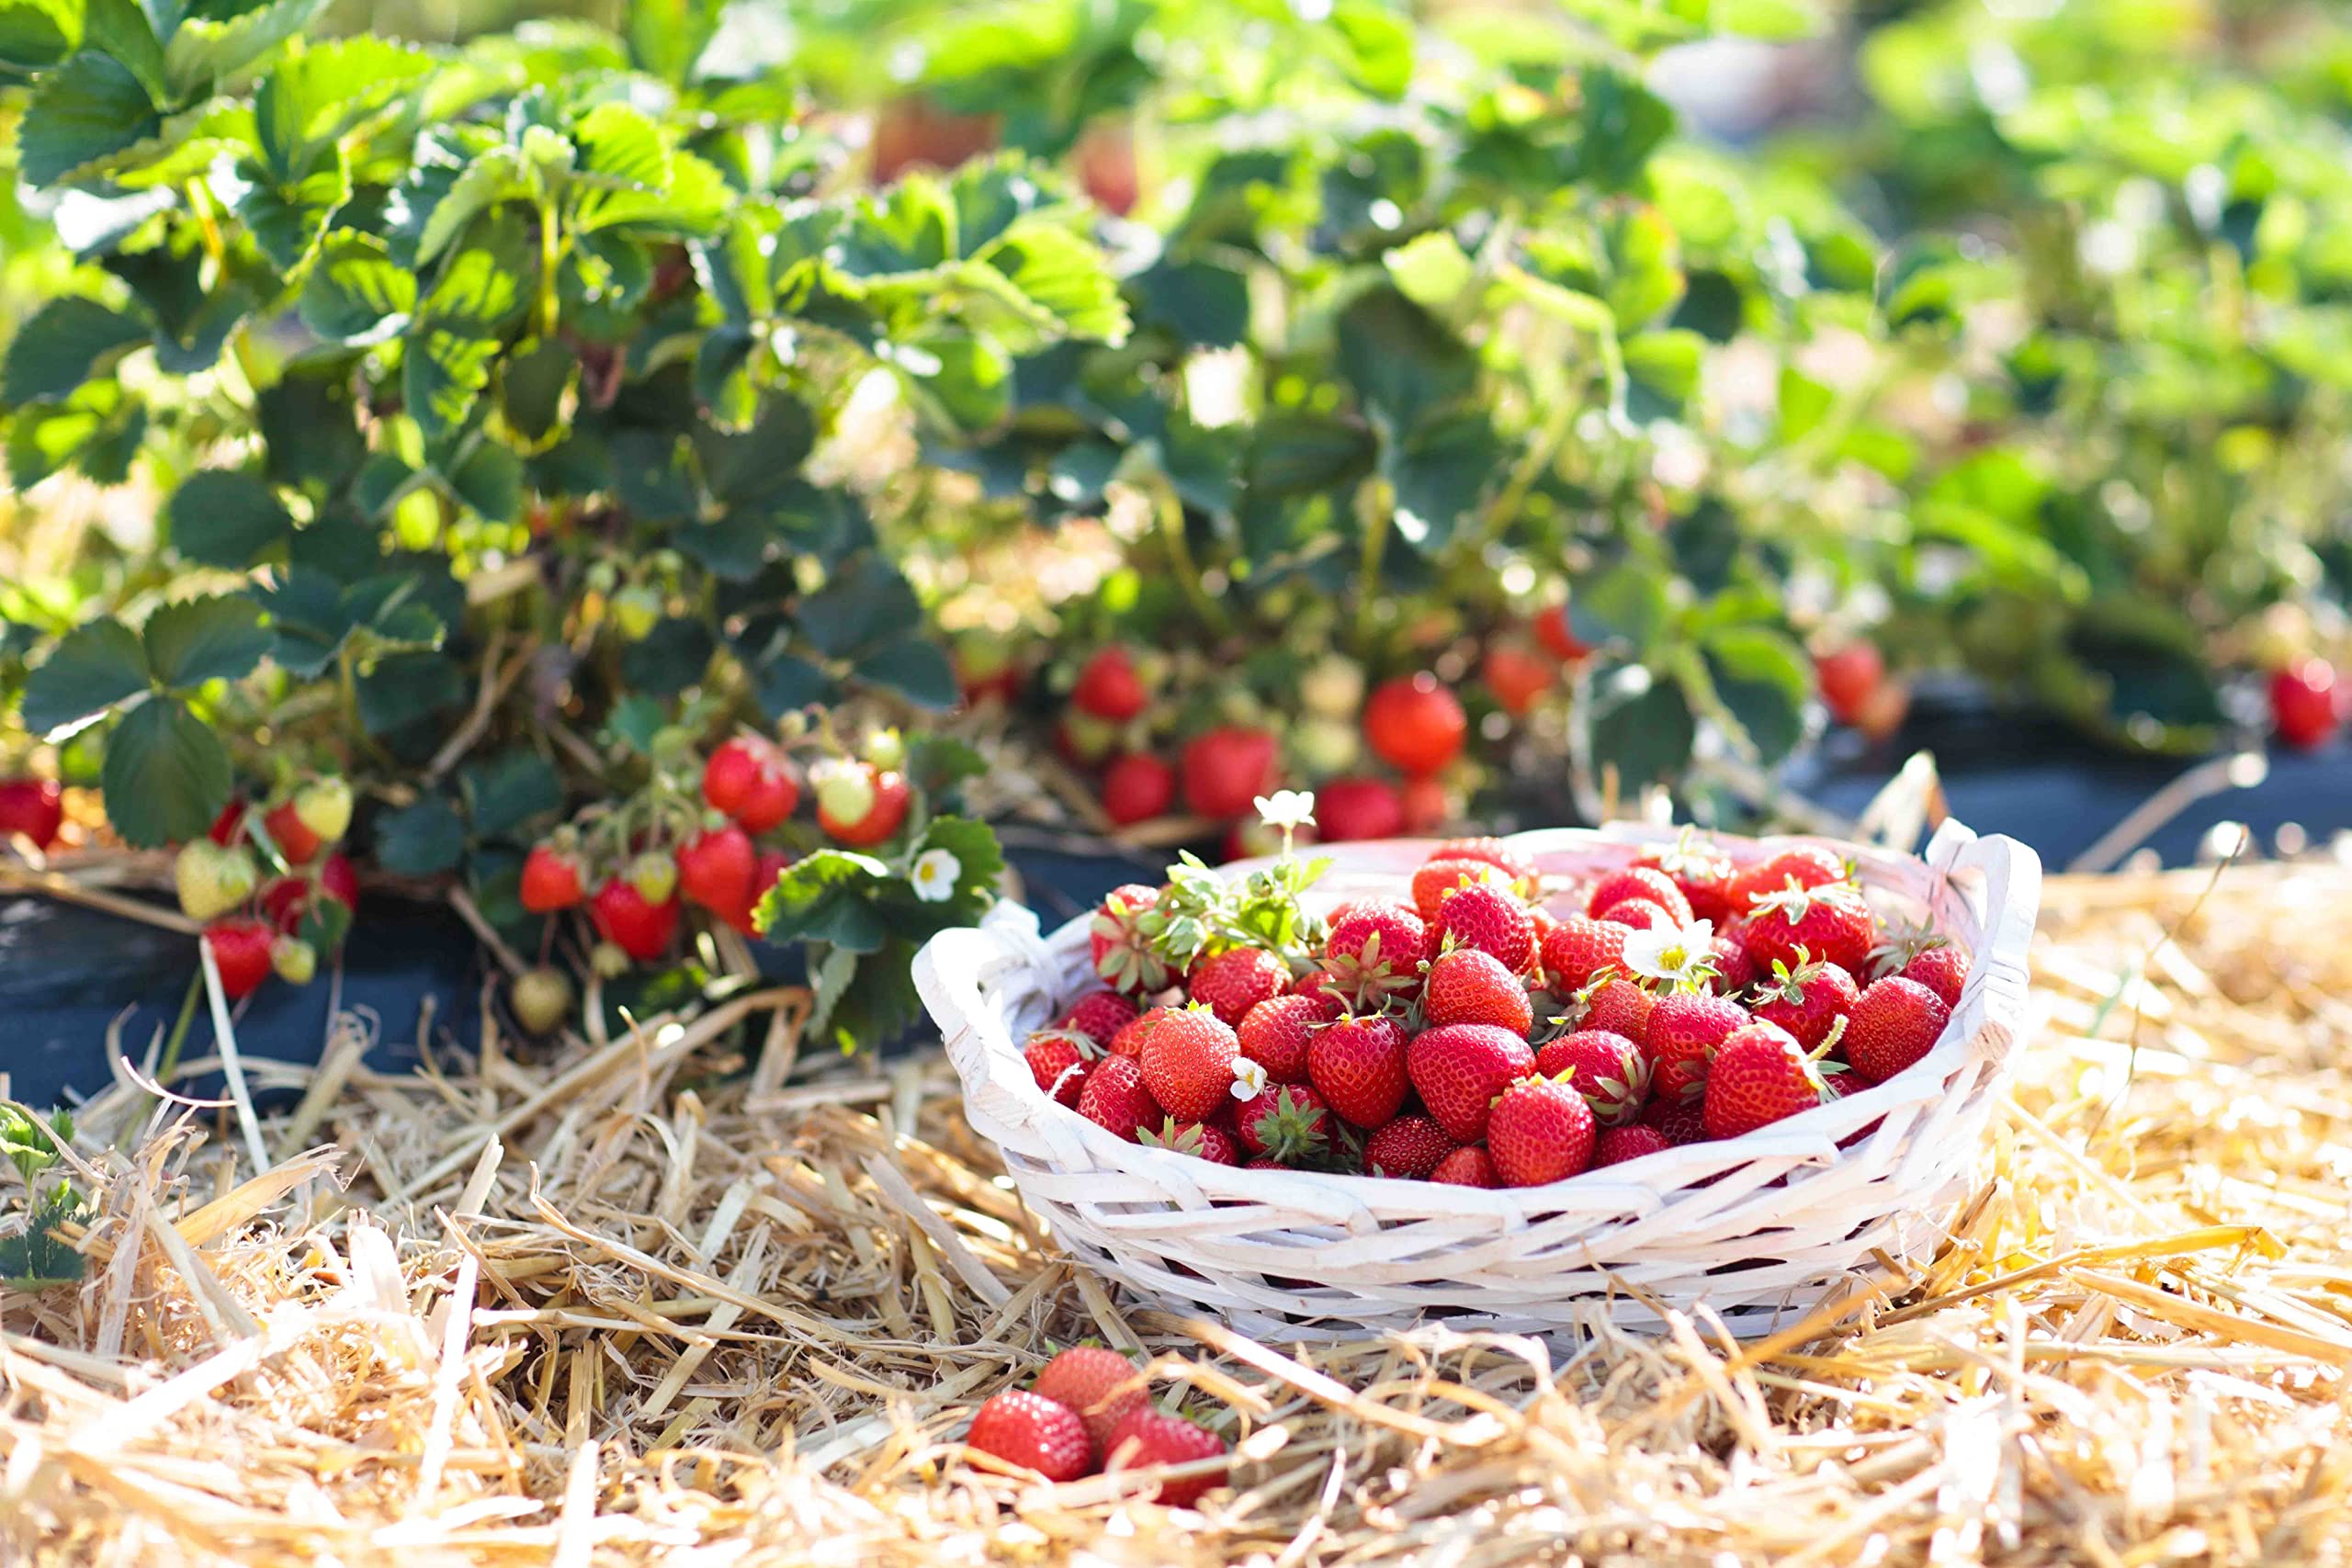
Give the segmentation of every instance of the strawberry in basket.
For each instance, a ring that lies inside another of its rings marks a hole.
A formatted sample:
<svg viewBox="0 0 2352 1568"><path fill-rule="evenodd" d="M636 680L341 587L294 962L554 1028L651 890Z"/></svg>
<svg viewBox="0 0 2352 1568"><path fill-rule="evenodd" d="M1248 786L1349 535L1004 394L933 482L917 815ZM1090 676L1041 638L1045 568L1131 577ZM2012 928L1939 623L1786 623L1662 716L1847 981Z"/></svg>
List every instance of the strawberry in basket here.
<svg viewBox="0 0 2352 1568"><path fill-rule="evenodd" d="M1899 1074L1927 1055L1941 1034L1967 969L1964 953L1922 927L1883 930L1849 863L1828 849L1797 845L1743 866L1693 833L1548 889L1534 863L1498 840L1450 840L1381 896L1353 898L1318 918L1306 900L1330 862L1298 858L1291 836L1311 820L1312 797L1286 795L1261 803L1284 852L1229 881L1187 855L1159 888L1125 886L1108 897L1089 925L1095 971L1108 987L1083 999L1029 1047L1034 1077L1060 1103L1125 1138L1197 1158L1472 1185L1539 1186L1701 1141L1741 1136Z"/></svg>

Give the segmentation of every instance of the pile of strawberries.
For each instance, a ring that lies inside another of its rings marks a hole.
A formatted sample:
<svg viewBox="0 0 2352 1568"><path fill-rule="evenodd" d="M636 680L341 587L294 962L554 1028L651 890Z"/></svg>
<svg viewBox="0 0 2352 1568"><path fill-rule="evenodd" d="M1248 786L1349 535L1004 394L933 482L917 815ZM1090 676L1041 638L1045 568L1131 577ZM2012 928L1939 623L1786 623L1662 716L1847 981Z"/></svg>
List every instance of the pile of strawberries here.
<svg viewBox="0 0 2352 1568"><path fill-rule="evenodd" d="M974 1415L966 1446L1011 1465L1035 1472L1057 1483L1101 1472L1190 1464L1227 1454L1225 1439L1193 1422L1158 1410L1149 1401L1141 1371L1128 1358L1099 1346L1078 1346L1057 1354L1029 1387L994 1393ZM1153 1494L1159 1502L1174 1506L1189 1506L1220 1480L1211 1466L1200 1472L1160 1480Z"/></svg>
<svg viewBox="0 0 2352 1568"><path fill-rule="evenodd" d="M1283 858L1231 885L1188 859L1161 888L1125 886L1106 897L1091 922L1094 967L1105 983L1025 1044L1035 1083L1063 1105L1127 1139L1254 1168L1303 1168L1488 1187L1540 1185L1672 1147L1749 1132L1898 1074L1928 1054L1943 1031L1967 973L1967 954L1925 930L1888 931L1867 906L1850 866L1827 849L1806 845L1738 866L1712 843L1690 837L1584 881L1551 880L1499 840L1440 843L1395 898L1357 899L1314 918L1298 898L1327 864Z"/></svg>

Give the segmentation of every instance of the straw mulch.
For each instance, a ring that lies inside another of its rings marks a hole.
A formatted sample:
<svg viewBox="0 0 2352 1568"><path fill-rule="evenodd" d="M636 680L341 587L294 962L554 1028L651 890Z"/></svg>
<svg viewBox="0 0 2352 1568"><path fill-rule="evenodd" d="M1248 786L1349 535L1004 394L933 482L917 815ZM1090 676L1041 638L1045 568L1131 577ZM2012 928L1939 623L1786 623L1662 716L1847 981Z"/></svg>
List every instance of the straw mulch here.
<svg viewBox="0 0 2352 1568"><path fill-rule="evenodd" d="M0 1298L0 1561L481 1563L1255 1562L2340 1562L2352 1546L2345 1366L2352 1358L2352 1101L2341 1070L2352 1035L2352 871L2311 862L2208 874L2052 882L2039 961L2043 1023L1951 1246L1925 1271L1859 1280L1805 1325L1742 1348L1701 1318L1656 1338L1601 1331L1577 1350L1445 1335L1307 1351L1154 1314L1060 1263L959 1119L952 1079L935 1055L886 1069L791 1061L794 995L744 996L719 1030L648 1021L639 1036L554 1061L441 1052L420 1077L379 1077L334 1051L323 1074L246 1061L254 1092L311 1088L306 1103L259 1126L276 1169L254 1178L231 1110L148 1111L128 1084L90 1107L85 1127L138 1115L110 1150L85 1139L96 1206L84 1287ZM976 1401L1035 1370L1051 1347L1091 1336L1148 1354L1161 1392L1227 1431L1241 1452L1232 1487L1182 1513L1136 1500L1131 1479L1049 1487L978 1469L956 1440Z"/></svg>

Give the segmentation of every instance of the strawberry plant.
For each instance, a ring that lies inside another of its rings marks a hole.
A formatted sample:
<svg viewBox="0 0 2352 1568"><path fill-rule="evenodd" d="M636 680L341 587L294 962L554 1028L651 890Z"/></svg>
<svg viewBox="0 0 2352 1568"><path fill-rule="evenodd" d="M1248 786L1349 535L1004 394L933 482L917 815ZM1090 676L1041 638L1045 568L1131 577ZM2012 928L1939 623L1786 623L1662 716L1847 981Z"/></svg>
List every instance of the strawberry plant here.
<svg viewBox="0 0 2352 1568"><path fill-rule="evenodd" d="M864 192L836 177L847 152L806 119L796 85L775 70L707 49L717 7L616 38L577 27L435 51L372 37L306 39L320 0L272 0L122 15L61 0L5 34L17 172L53 216L54 295L17 323L0 360L0 423L17 491L62 472L155 498L153 540L89 539L68 592L11 592L0 604L0 694L72 782L97 784L111 832L133 847L197 842L232 799L254 799L271 868L295 873L331 837L385 872L455 880L510 938L586 899L598 931L642 963L671 958L678 854L693 908L741 920L786 856L831 839L879 858L831 866L864 914L812 919L797 894L778 934L828 942L816 968L828 1004L851 993L851 955L975 915L998 863L985 830L944 812L958 762L874 768L859 811L820 781L820 829L790 828L799 782L764 766L765 746L814 734L842 766L868 765L811 717L847 702L894 714L951 705L956 682L877 514L885 497L857 457L876 410L943 452L990 422L1011 363L1069 342L1120 342L1128 321L1089 208L1064 181L1012 155ZM556 823L595 807L627 830L599 831L577 886L526 860ZM907 879L935 848L966 868L943 902ZM739 897L745 848L695 818L707 808L769 842ZM254 942L242 924L212 944L255 985ZM254 891L199 878L198 903L225 918ZM639 877L618 879L621 860L657 851ZM306 779L332 779L342 797L293 792ZM904 1009L859 1012L870 1032Z"/></svg>

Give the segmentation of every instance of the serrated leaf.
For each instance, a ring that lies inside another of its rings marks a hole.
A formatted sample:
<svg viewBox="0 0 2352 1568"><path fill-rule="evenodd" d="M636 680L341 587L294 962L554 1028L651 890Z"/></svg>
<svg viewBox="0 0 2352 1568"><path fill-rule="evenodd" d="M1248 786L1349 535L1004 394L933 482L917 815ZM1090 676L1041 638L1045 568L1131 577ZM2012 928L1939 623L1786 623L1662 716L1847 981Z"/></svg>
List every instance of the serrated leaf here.
<svg viewBox="0 0 2352 1568"><path fill-rule="evenodd" d="M522 459L508 448L486 439L478 443L464 462L446 476L450 491L476 514L491 522L508 523L515 521L521 513L525 479Z"/></svg>
<svg viewBox="0 0 2352 1568"><path fill-rule="evenodd" d="M235 570L250 565L255 558L285 541L293 531L293 517L268 485L251 474L225 469L202 469L188 477L173 494L167 507L172 545L186 559Z"/></svg>
<svg viewBox="0 0 2352 1568"><path fill-rule="evenodd" d="M231 795L232 784L231 761L218 737L176 697L155 696L129 710L107 739L101 782L108 823L126 842L145 849L204 835Z"/></svg>
<svg viewBox="0 0 2352 1568"><path fill-rule="evenodd" d="M1398 429L1409 428L1431 412L1467 395L1475 385L1477 362L1467 345L1393 287L1370 289L1342 311L1337 322L1339 367L1366 406Z"/></svg>
<svg viewBox="0 0 2352 1568"><path fill-rule="evenodd" d="M781 493L797 477L802 463L813 447L816 432L814 415L806 404L789 393L776 392L764 399L752 428L739 436L699 426L693 433L695 452L702 468L705 483L716 499L733 505L757 502Z"/></svg>
<svg viewBox="0 0 2352 1568"><path fill-rule="evenodd" d="M959 699L959 688L946 653L927 639L912 638L885 645L859 658L854 671L858 679L893 692L918 706L940 711L954 706Z"/></svg>
<svg viewBox="0 0 2352 1568"><path fill-rule="evenodd" d="M1628 796L1651 784L1668 781L1689 764L1696 735L1696 724L1682 689L1673 682L1652 679L1648 671L1634 666L1597 684L1589 721L1590 753L1595 771L1613 766L1621 793Z"/></svg>
<svg viewBox="0 0 2352 1568"><path fill-rule="evenodd" d="M454 869L464 857L467 839L465 823L452 805L439 796L428 796L408 807L386 813L377 818L374 827L375 853L379 863L387 871L407 875L435 875Z"/></svg>
<svg viewBox="0 0 2352 1568"><path fill-rule="evenodd" d="M608 101L597 105L580 119L571 134L577 149L576 177L598 184L658 193L667 190L673 175L671 156L661 130L646 114L625 102Z"/></svg>
<svg viewBox="0 0 2352 1568"><path fill-rule="evenodd" d="M958 867L953 896L938 902L922 904L913 912L922 918L919 929L900 932L910 937L926 937L941 928L976 922L994 900L996 887L1004 872L1003 857L994 831L983 822L951 815L933 818L910 852L910 865L933 850L944 850L956 858Z"/></svg>
<svg viewBox="0 0 2352 1568"><path fill-rule="evenodd" d="M234 209L268 260L283 273L297 271L319 243L332 219L353 193L348 172L339 149L330 148L322 154L317 165L298 179L283 185L258 183L248 186ZM256 167L246 171L258 176L264 173Z"/></svg>
<svg viewBox="0 0 2352 1568"><path fill-rule="evenodd" d="M21 491L72 465L101 486L122 483L147 427L147 408L142 400L126 394L117 382L99 380L86 383L62 403L38 402L19 410L9 423L8 465L11 482Z"/></svg>
<svg viewBox="0 0 2352 1568"><path fill-rule="evenodd" d="M833 263L841 273L853 279L881 279L930 271L942 266L957 256L956 211L944 186L928 174L909 174L885 192L864 198L840 238Z"/></svg>
<svg viewBox="0 0 2352 1568"><path fill-rule="evenodd" d="M1657 569L1638 560L1626 560L1574 587L1567 608L1572 628L1579 640L1594 647L1623 642L1638 652L1647 649L1663 633L1670 610L1666 582Z"/></svg>
<svg viewBox="0 0 2352 1568"><path fill-rule="evenodd" d="M408 410L431 439L440 439L464 423L488 378L491 366L501 349L503 331L524 305L537 266L521 220L509 213L483 228L476 240L450 255L407 332L402 380Z"/></svg>
<svg viewBox="0 0 2352 1568"><path fill-rule="evenodd" d="M77 0L6 0L0 4L0 64L30 71L53 65L68 57L81 42L84 29L84 9Z"/></svg>
<svg viewBox="0 0 2352 1568"><path fill-rule="evenodd" d="M151 687L152 678L145 649L138 633L118 620L107 618L86 623L63 637L44 662L27 678L20 717L27 731L38 737L85 719Z"/></svg>
<svg viewBox="0 0 2352 1568"><path fill-rule="evenodd" d="M62 1225L87 1221L86 1206L66 1186L52 1188L31 1206L25 1231L0 1239L0 1280L15 1290L29 1292L80 1281L86 1270L85 1258L58 1234Z"/></svg>
<svg viewBox="0 0 2352 1568"><path fill-rule="evenodd" d="M817 941L829 942L855 953L877 952L888 936L888 926L869 900L893 879L889 866L873 857L833 849L822 849L803 857L782 874L777 886L763 896L754 916L760 930L771 942Z"/></svg>
<svg viewBox="0 0 2352 1568"><path fill-rule="evenodd" d="M42 399L62 399L113 364L124 352L147 341L150 330L139 321L86 298L69 296L50 301L22 324L11 341L0 374L0 402L21 403Z"/></svg>
<svg viewBox="0 0 2352 1568"><path fill-rule="evenodd" d="M323 6L325 0L273 0L219 21L204 16L189 16L167 34L164 49L164 85L175 103L186 102L209 91L215 82L245 67L303 29Z"/></svg>
<svg viewBox="0 0 2352 1568"><path fill-rule="evenodd" d="M256 142L272 180L285 185L313 163L316 153L386 107L434 68L432 58L421 51L384 39L364 35L310 45L300 53L277 62L256 86L254 103Z"/></svg>
<svg viewBox="0 0 2352 1568"><path fill-rule="evenodd" d="M1375 96L1393 100L1401 97L1410 85L1414 65L1414 37L1410 21L1375 0L1339 0L1329 9L1329 23L1342 42L1349 75L1355 84Z"/></svg>
<svg viewBox="0 0 2352 1568"><path fill-rule="evenodd" d="M581 231L624 231L666 239L700 239L718 233L737 197L718 166L687 152L671 154L671 176L664 187L657 191L625 186L608 189L591 186L581 188L574 206L573 222Z"/></svg>
<svg viewBox="0 0 2352 1568"><path fill-rule="evenodd" d="M820 667L790 653L775 652L752 666L754 693L763 715L772 722L782 718L785 715L825 699L832 691L831 680Z"/></svg>
<svg viewBox="0 0 2352 1568"><path fill-rule="evenodd" d="M538 752L518 748L468 765L460 774L475 837L484 839L511 837L540 818L551 817L563 807L562 785L553 767Z"/></svg>
<svg viewBox="0 0 2352 1568"><path fill-rule="evenodd" d="M1056 225L1036 222L1021 224L973 259L1001 276L1041 314L1031 317L1038 331L1038 346L1064 335L1116 344L1125 341L1130 323L1118 287L1100 250L1078 235ZM1018 342L1007 342L1014 352L1028 352Z"/></svg>
<svg viewBox="0 0 2352 1568"><path fill-rule="evenodd" d="M1476 267L1450 232L1440 230L1422 234L1382 255L1383 265L1400 291L1414 303L1432 311L1443 312L1463 296L1476 277Z"/></svg>
<svg viewBox="0 0 2352 1568"><path fill-rule="evenodd" d="M401 653L381 659L356 681L357 707L361 722L370 735L382 736L424 721L439 713L463 705L468 694L464 678L456 661L434 652Z"/></svg>
<svg viewBox="0 0 2352 1568"><path fill-rule="evenodd" d="M417 277L393 261L384 242L375 236L342 230L328 237L303 289L299 307L303 322L322 337L354 346L372 344L394 337L406 327L417 304Z"/></svg>
<svg viewBox="0 0 2352 1568"><path fill-rule="evenodd" d="M672 616L657 623L648 636L625 649L621 661L623 677L631 687L657 696L672 696L700 682L717 648L708 627L701 620Z"/></svg>
<svg viewBox="0 0 2352 1568"><path fill-rule="evenodd" d="M813 647L828 656L845 657L885 641L895 640L904 628L922 623L921 605L911 587L895 567L873 555L862 555L844 564L823 587L802 602L797 618L800 630Z"/></svg>
<svg viewBox="0 0 2352 1568"><path fill-rule="evenodd" d="M1788 756L1804 738L1804 709L1812 688L1812 669L1804 650L1783 635L1765 627L1729 627L1710 637L1703 650L1714 693L1754 748L1758 761L1769 766Z"/></svg>
<svg viewBox="0 0 2352 1568"><path fill-rule="evenodd" d="M457 241L474 218L505 200L529 197L533 194L521 153L515 149L501 146L487 150L459 169L425 220L415 250L419 267L432 261Z"/></svg>
<svg viewBox="0 0 2352 1568"><path fill-rule="evenodd" d="M37 187L56 185L84 165L138 143L159 130L162 120L146 90L129 68L108 56L85 51L40 80L17 130L21 176Z"/></svg>
<svg viewBox="0 0 2352 1568"><path fill-rule="evenodd" d="M273 638L261 624L261 607L248 596L234 594L189 599L163 604L149 616L141 632L147 663L158 682L170 688L190 688L216 679L234 680L251 672L269 650Z"/></svg>

